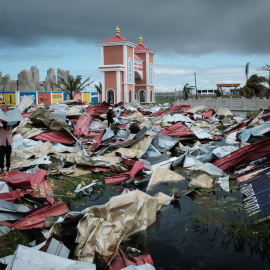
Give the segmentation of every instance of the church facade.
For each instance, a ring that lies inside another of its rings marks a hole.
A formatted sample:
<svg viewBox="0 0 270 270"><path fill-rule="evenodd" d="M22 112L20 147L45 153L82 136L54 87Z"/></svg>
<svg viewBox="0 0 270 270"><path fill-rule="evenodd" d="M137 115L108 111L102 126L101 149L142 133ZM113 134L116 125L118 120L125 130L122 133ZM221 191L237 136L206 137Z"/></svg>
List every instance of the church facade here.
<svg viewBox="0 0 270 270"><path fill-rule="evenodd" d="M139 38L139 44L135 44L120 36L120 30L117 26L115 36L106 40L98 42L97 43L101 48L101 65L98 67L102 74L102 100L112 104L122 102L128 103L137 100L141 103L150 103L154 102L154 56L157 52L148 48L142 44L142 37Z"/></svg>

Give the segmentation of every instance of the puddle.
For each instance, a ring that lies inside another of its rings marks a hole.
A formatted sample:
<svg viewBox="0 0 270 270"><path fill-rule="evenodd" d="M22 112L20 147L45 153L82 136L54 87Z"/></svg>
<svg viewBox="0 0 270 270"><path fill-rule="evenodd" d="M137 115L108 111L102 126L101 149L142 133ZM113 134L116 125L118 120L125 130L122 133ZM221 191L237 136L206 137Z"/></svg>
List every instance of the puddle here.
<svg viewBox="0 0 270 270"><path fill-rule="evenodd" d="M233 243L222 245L222 235L221 230L217 230L216 226L210 224L205 230L201 229L196 231L193 225L193 218L197 215L208 210L201 208L202 204L197 204L189 197L180 192L181 198L178 205L170 205L162 209L156 222L146 230L135 235L125 244L134 247L140 250L151 254L157 270L170 269L220 269L255 269L269 269L269 265L265 260L262 264L260 255L251 255L249 247L245 246L237 251ZM184 190L187 189L188 179L184 183L162 184L154 187L149 193L151 196L160 191L169 195L171 186ZM228 199L232 202L225 203L229 208L235 203L242 203L242 196L239 190L230 194L222 191L218 191L213 195L221 198L225 195L235 199ZM237 218L229 209L222 214L231 219ZM224 210L226 207L222 206L218 209L214 210L214 212L220 209Z"/></svg>
<svg viewBox="0 0 270 270"><path fill-rule="evenodd" d="M251 253L250 248L246 245L225 241L221 228L213 224L228 220L233 221L237 219L236 215L233 212L233 207L242 206L242 195L238 189L238 185L235 181L230 183L233 192L228 193L223 191L217 187L214 190L206 192L201 189L200 196L190 197L185 195L189 181L186 179L181 183L176 183L160 184L153 187L147 194L154 195L160 191L170 196L171 190L178 193L182 196L177 204L165 206L158 215L156 222L146 230L139 233L129 238L129 240L120 246L124 250L129 246L151 254L157 270L180 269L208 270L243 269L269 269L269 264L259 254ZM119 195L124 188L120 186L108 186L99 194L93 194L90 198L87 197L77 205L74 205L72 210L79 211L91 206L104 204L113 196ZM197 221L201 219L207 217L210 223L206 226L195 226ZM136 186L128 185L128 187L136 188Z"/></svg>

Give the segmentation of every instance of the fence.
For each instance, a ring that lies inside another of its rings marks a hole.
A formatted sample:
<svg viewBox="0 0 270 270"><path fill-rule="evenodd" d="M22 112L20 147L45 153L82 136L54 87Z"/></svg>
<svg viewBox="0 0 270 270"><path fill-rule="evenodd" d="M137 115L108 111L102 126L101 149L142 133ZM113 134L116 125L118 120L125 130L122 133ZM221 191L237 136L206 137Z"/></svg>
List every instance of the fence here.
<svg viewBox="0 0 270 270"><path fill-rule="evenodd" d="M248 111L262 109L268 109L270 105L270 100L266 98L256 98L258 97L250 98L243 98L245 97L237 98L230 97L228 98L223 98L219 97L217 98L201 98L197 99L197 100L193 98L188 100L178 99L175 103L174 101L174 105L191 105L191 107L202 105L216 110L220 107L224 107L229 109L233 111Z"/></svg>
<svg viewBox="0 0 270 270"><path fill-rule="evenodd" d="M65 92L42 92L22 91L18 91L16 92L0 92L0 106L9 105L13 106L17 106L25 95L33 99L34 101L34 105L35 105L42 104L40 103L51 105L49 104L58 102L62 101L67 100L69 99L69 95ZM101 95L98 94L98 92L83 92L81 93L75 93L74 95L74 99L79 100L90 103L94 103L101 102Z"/></svg>

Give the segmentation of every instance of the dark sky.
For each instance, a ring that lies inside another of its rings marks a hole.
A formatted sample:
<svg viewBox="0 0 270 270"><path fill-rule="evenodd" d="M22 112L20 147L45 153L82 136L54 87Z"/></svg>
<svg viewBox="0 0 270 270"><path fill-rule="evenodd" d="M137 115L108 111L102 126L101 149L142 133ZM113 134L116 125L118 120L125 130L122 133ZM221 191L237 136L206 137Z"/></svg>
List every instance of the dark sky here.
<svg viewBox="0 0 270 270"><path fill-rule="evenodd" d="M155 0L138 0L134 1L122 0L0 0L0 46L4 48L30 46L37 45L49 40L55 42L60 38L66 38L85 43L94 42L108 38L115 34L112 32L118 24L121 31L120 35L134 42L139 42L133 38L143 35L145 45L164 53L175 53L197 55L214 52L223 52L249 54L270 54L270 0L264 0Z"/></svg>

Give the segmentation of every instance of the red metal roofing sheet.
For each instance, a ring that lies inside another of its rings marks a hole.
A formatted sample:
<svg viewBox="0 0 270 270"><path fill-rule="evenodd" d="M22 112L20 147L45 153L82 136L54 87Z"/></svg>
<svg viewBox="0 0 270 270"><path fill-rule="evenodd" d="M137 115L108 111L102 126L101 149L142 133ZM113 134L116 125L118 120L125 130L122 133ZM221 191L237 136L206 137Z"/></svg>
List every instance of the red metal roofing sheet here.
<svg viewBox="0 0 270 270"><path fill-rule="evenodd" d="M75 129L75 134L79 137L77 138L81 138L82 135L87 135L89 132L89 128L93 118L98 118L101 114L105 114L108 112L109 106L103 105L97 105L93 106L89 106L86 110L86 114L80 117L76 124Z"/></svg>
<svg viewBox="0 0 270 270"><path fill-rule="evenodd" d="M25 196L23 195L27 193L25 192L20 192L19 190L15 190L15 191L4 193L0 193L0 199L3 200L10 202L14 202L17 199L23 196Z"/></svg>
<svg viewBox="0 0 270 270"><path fill-rule="evenodd" d="M212 109L207 111L206 111L200 114L203 116L206 117L208 117L208 118L213 116L214 111Z"/></svg>
<svg viewBox="0 0 270 270"><path fill-rule="evenodd" d="M62 202L56 205L50 206L46 205L36 209L33 211L25 218L14 223L10 228L13 229L19 229L21 230L33 228L40 228L44 226L45 222L45 217L56 216L58 216L66 214L69 210L65 202Z"/></svg>
<svg viewBox="0 0 270 270"><path fill-rule="evenodd" d="M170 108L162 112L160 112L153 114L155 117L161 116L168 113L175 112L180 112L182 110L186 111L192 108L191 107L190 105L181 105L179 106L173 106Z"/></svg>
<svg viewBox="0 0 270 270"><path fill-rule="evenodd" d="M216 84L218 88L219 87L235 87L240 86L240 83L236 83L234 84Z"/></svg>
<svg viewBox="0 0 270 270"><path fill-rule="evenodd" d="M152 259L150 255L146 253L143 254L136 257L129 255L129 258L126 257L123 251L119 248L110 264L109 263L108 270L117 270L122 269L131 265L142 265L147 263L153 266L154 268L154 264Z"/></svg>
<svg viewBox="0 0 270 270"><path fill-rule="evenodd" d="M38 135L32 138L35 139L44 141L48 141L62 143L69 144L74 142L75 140L72 136L66 133L60 132L52 132L48 133L43 133Z"/></svg>
<svg viewBox="0 0 270 270"><path fill-rule="evenodd" d="M184 125L180 123L177 123L160 131L159 133L170 136L183 136L194 135L193 133L189 128Z"/></svg>
<svg viewBox="0 0 270 270"><path fill-rule="evenodd" d="M32 173L21 173L17 171L14 171L10 172L0 175L0 179L5 179L3 180L7 181L8 185L15 189L17 188L24 189L30 188L34 189L38 187L38 186L44 178L46 174L46 171L44 170L37 170L34 174Z"/></svg>
<svg viewBox="0 0 270 270"><path fill-rule="evenodd" d="M269 154L270 150L270 138L263 140L253 143L238 150L234 152L229 154L224 157L213 162L213 166L214 165L223 170L226 170L236 166L238 166L246 162L248 162L259 158L268 154Z"/></svg>
<svg viewBox="0 0 270 270"><path fill-rule="evenodd" d="M43 181L39 184L40 196L46 198L52 205L54 202L54 198L50 197L47 196L48 192L49 194L53 194L53 192L49 181L48 180L44 180L46 181Z"/></svg>

